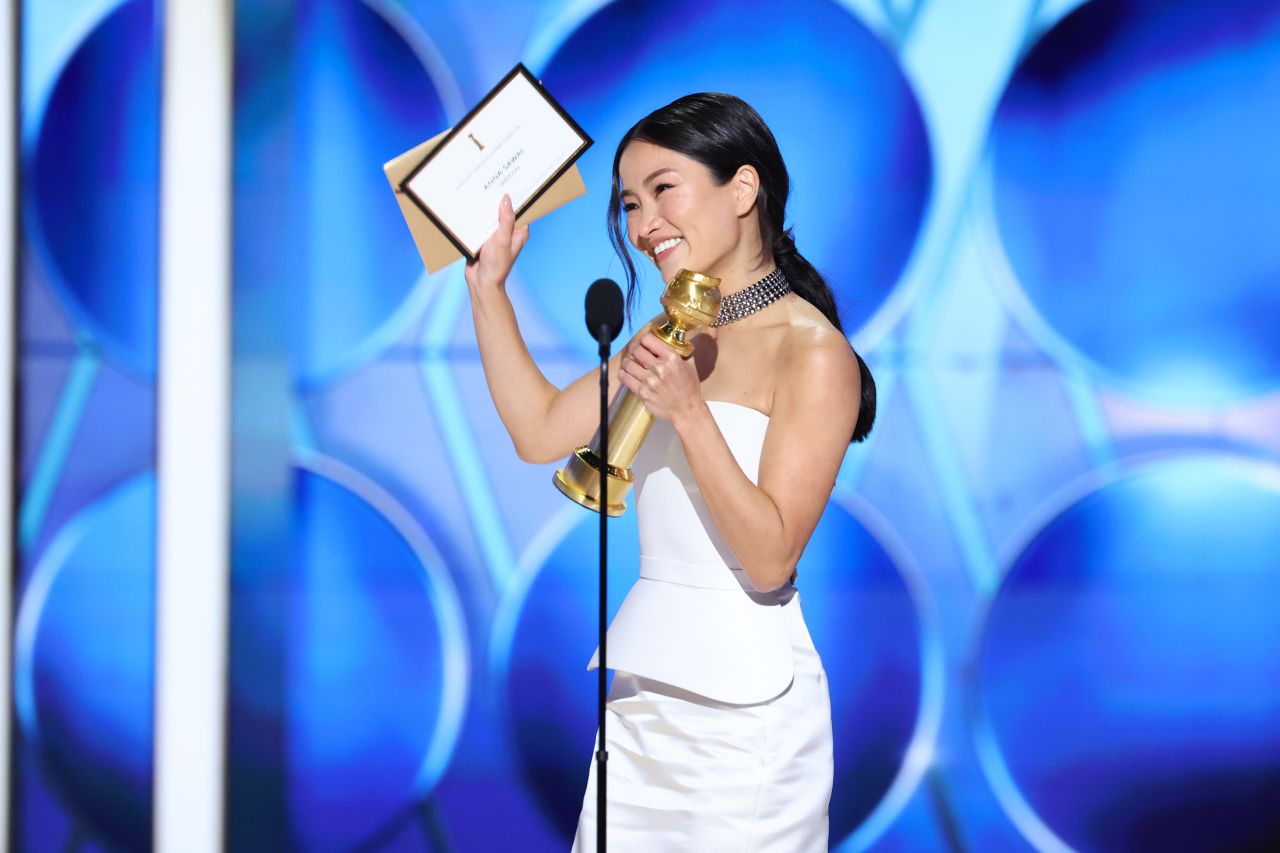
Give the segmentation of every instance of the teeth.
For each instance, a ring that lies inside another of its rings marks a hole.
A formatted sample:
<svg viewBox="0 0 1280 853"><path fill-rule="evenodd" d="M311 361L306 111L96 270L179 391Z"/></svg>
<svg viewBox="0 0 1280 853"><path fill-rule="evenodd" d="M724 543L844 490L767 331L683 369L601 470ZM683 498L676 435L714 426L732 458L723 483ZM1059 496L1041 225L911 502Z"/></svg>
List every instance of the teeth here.
<svg viewBox="0 0 1280 853"><path fill-rule="evenodd" d="M661 253L669 249L682 242L682 238L677 237L666 240L654 247L653 254L656 255Z"/></svg>

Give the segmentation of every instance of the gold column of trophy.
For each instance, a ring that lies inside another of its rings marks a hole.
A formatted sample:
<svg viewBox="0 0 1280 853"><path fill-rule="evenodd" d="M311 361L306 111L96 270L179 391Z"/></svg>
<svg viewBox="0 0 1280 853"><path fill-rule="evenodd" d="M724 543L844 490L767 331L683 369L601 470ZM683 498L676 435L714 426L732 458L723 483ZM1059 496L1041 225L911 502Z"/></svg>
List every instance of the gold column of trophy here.
<svg viewBox="0 0 1280 853"><path fill-rule="evenodd" d="M589 446L579 447L553 478L554 485L570 499L596 512L604 505L606 514L614 517L622 515L626 509L625 498L634 481L630 466L653 425L654 417L640 399L623 387L614 399L608 413L609 446L607 459L608 485L607 500L603 500L600 491L600 433L598 429ZM712 324L718 315L720 302L719 279L682 269L674 276L660 299L669 320L653 332L678 354L686 359L694 352L688 333Z"/></svg>

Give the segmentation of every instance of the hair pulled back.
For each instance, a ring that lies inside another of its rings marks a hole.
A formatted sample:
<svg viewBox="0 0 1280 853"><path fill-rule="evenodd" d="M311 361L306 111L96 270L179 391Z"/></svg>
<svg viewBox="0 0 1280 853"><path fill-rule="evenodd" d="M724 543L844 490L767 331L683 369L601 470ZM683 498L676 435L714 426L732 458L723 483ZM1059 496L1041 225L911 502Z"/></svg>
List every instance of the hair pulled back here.
<svg viewBox="0 0 1280 853"><path fill-rule="evenodd" d="M621 208L619 166L624 149L633 141L645 141L683 154L707 167L717 185L726 184L742 165L751 165L760 176L756 202L762 243L786 276L793 291L816 307L839 331L844 332L833 293L821 274L798 252L791 229L784 227L786 205L790 192L789 175L774 136L760 115L746 102L734 96L720 93L698 93L684 96L640 119L620 140L613 162L610 200L607 214L610 239L625 268L627 281L627 313L629 318L636 298L638 273L631 255ZM851 441L860 442L868 436L875 418L876 392L874 380L864 360L855 351L861 377L861 406Z"/></svg>

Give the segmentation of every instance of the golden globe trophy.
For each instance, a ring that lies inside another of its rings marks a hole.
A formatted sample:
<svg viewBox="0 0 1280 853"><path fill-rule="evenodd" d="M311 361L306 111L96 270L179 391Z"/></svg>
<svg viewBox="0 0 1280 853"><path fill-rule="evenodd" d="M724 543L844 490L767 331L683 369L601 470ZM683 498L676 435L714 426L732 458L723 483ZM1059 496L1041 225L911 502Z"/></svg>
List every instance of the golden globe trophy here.
<svg viewBox="0 0 1280 853"><path fill-rule="evenodd" d="M652 427L654 417L639 398L623 387L612 401L607 420L609 433L607 466L608 494L604 500L600 492L600 433L598 429L589 446L578 447L563 468L556 471L552 482L565 496L598 513L603 505L608 516L621 516L626 509L625 498L634 481L630 466ZM693 354L689 333L712 324L718 315L720 302L719 279L682 269L674 276L661 297L661 304L669 319L653 332L683 358Z"/></svg>

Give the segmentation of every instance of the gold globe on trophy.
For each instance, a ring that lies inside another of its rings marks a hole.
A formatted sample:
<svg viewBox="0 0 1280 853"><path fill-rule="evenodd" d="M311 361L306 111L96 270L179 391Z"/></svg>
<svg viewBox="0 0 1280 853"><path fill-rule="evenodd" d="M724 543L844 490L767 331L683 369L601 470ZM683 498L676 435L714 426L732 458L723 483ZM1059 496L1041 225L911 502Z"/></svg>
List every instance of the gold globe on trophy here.
<svg viewBox="0 0 1280 853"><path fill-rule="evenodd" d="M608 412L608 458L605 462L608 478L608 497L602 500L600 492L600 434L598 430L589 445L577 448L564 467L555 472L553 482L562 493L580 505L597 512L604 506L607 516L621 516L626 510L625 498L634 481L631 466L653 423L654 417L642 402L625 387L618 392ZM687 358L694 352L689 336L692 331L712 325L718 315L720 303L719 279L682 269L671 280L661 298L661 304L669 319L653 333L682 357Z"/></svg>

